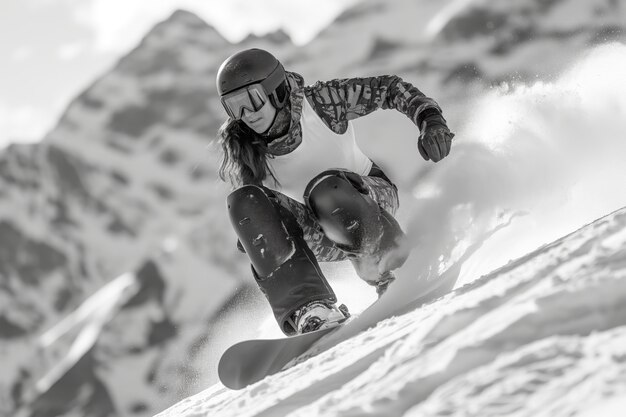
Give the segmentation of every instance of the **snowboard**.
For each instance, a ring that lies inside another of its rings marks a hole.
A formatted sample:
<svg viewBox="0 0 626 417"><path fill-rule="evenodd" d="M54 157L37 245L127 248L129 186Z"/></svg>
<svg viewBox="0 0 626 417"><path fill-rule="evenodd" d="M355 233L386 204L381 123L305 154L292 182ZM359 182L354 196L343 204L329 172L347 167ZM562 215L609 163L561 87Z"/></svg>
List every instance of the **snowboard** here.
<svg viewBox="0 0 626 417"><path fill-rule="evenodd" d="M335 331L344 325L341 324L337 326L289 337L274 339L255 339L242 341L232 346L226 350L219 361L218 370L219 377L224 386L233 389L241 389L281 370L286 368L287 364L304 353L317 341L324 336Z"/></svg>
<svg viewBox="0 0 626 417"><path fill-rule="evenodd" d="M296 359L307 353L315 346L315 354L318 354L340 342L341 338L334 338L331 343L324 344L323 341L352 321L359 318L353 317L334 327L294 336L274 339L257 339L247 340L237 343L226 350L221 357L218 366L218 376L223 385L231 389L237 390L245 387L298 363ZM436 287L421 295L408 304L396 310L395 314L402 314L438 298L442 296L451 290L456 280L442 280ZM375 302L363 312L375 306L377 302Z"/></svg>

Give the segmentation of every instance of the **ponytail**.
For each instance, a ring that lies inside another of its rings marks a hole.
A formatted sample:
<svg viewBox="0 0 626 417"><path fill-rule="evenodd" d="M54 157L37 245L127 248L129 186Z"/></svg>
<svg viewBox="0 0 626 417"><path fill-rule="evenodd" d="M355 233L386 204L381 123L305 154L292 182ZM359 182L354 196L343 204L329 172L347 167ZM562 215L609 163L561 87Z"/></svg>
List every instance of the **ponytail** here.
<svg viewBox="0 0 626 417"><path fill-rule="evenodd" d="M221 180L230 183L234 189L247 184L261 185L268 175L272 177L275 183L278 183L269 166L267 159L271 157L268 152L266 143L264 139L240 120L228 119L220 128L218 132L218 140L222 149L222 158L218 173Z"/></svg>

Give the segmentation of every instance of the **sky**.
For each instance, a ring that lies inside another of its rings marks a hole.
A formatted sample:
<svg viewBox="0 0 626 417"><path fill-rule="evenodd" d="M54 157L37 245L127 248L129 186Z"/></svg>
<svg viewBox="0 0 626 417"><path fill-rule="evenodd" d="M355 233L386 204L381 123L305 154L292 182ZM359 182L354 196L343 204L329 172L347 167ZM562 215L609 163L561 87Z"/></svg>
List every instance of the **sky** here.
<svg viewBox="0 0 626 417"><path fill-rule="evenodd" d="M237 42L250 33L261 35L281 28L290 35L296 44L305 44L347 7L360 0L73 0L3 0L0 4L0 148L11 142L31 142L40 140L54 125L69 102L101 74L106 72L117 60L136 45L143 36L157 23L165 19L176 9L185 9L195 13L217 29L228 41Z"/></svg>

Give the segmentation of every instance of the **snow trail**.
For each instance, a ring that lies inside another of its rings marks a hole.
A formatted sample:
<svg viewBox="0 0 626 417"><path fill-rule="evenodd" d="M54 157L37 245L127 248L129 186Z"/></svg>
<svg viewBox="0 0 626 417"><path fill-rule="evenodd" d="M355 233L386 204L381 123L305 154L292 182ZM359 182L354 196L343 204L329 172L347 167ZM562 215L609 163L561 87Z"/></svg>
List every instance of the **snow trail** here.
<svg viewBox="0 0 626 417"><path fill-rule="evenodd" d="M470 106L472 113L457 134L450 157L436 165L430 164L415 178L414 201L406 202L412 215L407 229L414 251L409 261L402 271L392 304L402 302L443 272L459 269L458 287L502 265L560 237L626 204L626 194L621 183L626 176L626 166L623 162L626 151L626 84L622 81L626 68L626 44L609 44L588 51L551 82L540 81L532 85L503 85L490 91ZM497 226L512 223L491 236ZM469 255L469 259L460 266L458 261Z"/></svg>

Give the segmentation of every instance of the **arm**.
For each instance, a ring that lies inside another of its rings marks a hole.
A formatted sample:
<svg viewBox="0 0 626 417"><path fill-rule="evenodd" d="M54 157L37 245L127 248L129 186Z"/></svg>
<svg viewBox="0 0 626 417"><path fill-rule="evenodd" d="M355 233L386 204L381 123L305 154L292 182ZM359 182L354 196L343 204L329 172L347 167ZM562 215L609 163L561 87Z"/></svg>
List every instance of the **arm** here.
<svg viewBox="0 0 626 417"><path fill-rule="evenodd" d="M338 79L325 82L318 82L306 90L307 98L316 112L330 129L337 133L344 133L348 126L348 121L368 114L379 109L395 109L406 115L416 126L421 127L424 121L446 125L440 107L433 99L426 96L410 83L404 81L398 76L385 75L375 77L343 79Z"/></svg>
<svg viewBox="0 0 626 417"><path fill-rule="evenodd" d="M378 109L395 109L406 115L419 129L418 148L420 155L426 160L439 161L449 154L454 134L450 132L442 115L441 109L434 99L428 97L408 82L403 81L399 76L386 76L334 80L326 82L319 82L305 90L307 98L316 112L330 129L337 133L342 134L347 130L348 121L368 114Z"/></svg>

